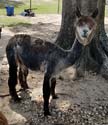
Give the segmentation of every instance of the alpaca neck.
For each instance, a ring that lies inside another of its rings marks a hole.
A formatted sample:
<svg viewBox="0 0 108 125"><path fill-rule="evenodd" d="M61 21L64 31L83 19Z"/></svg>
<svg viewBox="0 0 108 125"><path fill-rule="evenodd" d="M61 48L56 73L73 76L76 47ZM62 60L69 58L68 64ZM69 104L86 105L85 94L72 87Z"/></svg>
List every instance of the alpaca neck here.
<svg viewBox="0 0 108 125"><path fill-rule="evenodd" d="M73 43L72 47L69 51L67 58L68 59L66 59L69 65L73 65L80 56L84 47L78 40L79 39L75 39L74 43Z"/></svg>

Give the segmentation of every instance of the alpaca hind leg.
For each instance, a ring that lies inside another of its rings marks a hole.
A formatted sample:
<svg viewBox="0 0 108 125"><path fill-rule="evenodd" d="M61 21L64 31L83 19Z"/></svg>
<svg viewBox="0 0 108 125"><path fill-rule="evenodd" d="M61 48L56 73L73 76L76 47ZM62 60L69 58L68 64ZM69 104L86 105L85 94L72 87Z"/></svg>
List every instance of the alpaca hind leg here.
<svg viewBox="0 0 108 125"><path fill-rule="evenodd" d="M11 96L14 101L19 102L21 100L18 96L16 91L17 79L17 66L13 65L9 65L9 77L8 81L9 91Z"/></svg>
<svg viewBox="0 0 108 125"><path fill-rule="evenodd" d="M29 88L27 83L28 69L26 68L21 68L20 66L19 71L19 82L22 88L25 90Z"/></svg>
<svg viewBox="0 0 108 125"><path fill-rule="evenodd" d="M56 82L56 78L53 77L51 80L51 91L52 97L53 99L57 99L58 97L55 93Z"/></svg>

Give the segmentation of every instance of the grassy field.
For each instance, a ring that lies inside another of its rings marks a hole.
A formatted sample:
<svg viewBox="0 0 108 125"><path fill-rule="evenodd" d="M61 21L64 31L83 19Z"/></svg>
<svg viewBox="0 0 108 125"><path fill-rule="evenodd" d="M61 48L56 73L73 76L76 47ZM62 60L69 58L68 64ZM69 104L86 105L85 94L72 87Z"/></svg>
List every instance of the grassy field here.
<svg viewBox="0 0 108 125"><path fill-rule="evenodd" d="M58 7L58 0L51 0L47 1L39 0L41 1L37 0L39 1L35 0L32 0L32 8L37 8L32 11L38 14L50 14L57 13ZM18 15L19 14L22 12L23 12L24 9L26 9L30 8L29 0L23 0L20 2L9 2L9 0L6 1L8 2L4 2L4 0L1 0L0 3L0 9L1 7L0 11L0 15L6 15L6 11L5 6L8 5L13 5L15 8L15 12L14 13ZM60 11L58 12L61 12L62 0L60 0Z"/></svg>
<svg viewBox="0 0 108 125"><path fill-rule="evenodd" d="M108 4L105 9L105 16L107 16L108 18Z"/></svg>
<svg viewBox="0 0 108 125"><path fill-rule="evenodd" d="M57 14L58 8L58 0L32 0L32 8L37 8L32 11L36 14ZM13 1L15 2L10 1L12 2L9 1L11 0L0 0L0 15L6 15L6 11L5 6L8 5L13 5L14 7L14 14L17 15L18 15L26 9L30 8L30 5L29 0L22 0L18 2ZM1 17L0 21L0 25L10 26L14 25L23 24L27 25L29 24L26 20L18 19L14 18L16 17L7 17L3 18ZM105 16L107 16L108 18L108 6L107 4L105 11ZM61 13L62 7L62 0L60 0L60 9L59 13Z"/></svg>
<svg viewBox="0 0 108 125"><path fill-rule="evenodd" d="M24 25L22 26L27 25L31 25L31 23L29 23L26 19L24 20L25 19L20 19L16 17L7 17L9 16L3 17L1 15L0 20L0 26L8 26L9 27L19 25Z"/></svg>
<svg viewBox="0 0 108 125"><path fill-rule="evenodd" d="M43 0L32 0L32 8L36 8L32 11L36 14L57 14L58 8L58 0L45 0L47 1ZM26 9L30 8L30 5L29 0L22 0L18 2L13 1L15 2L13 2L9 0L0 0L0 15L4 15L8 14L6 12L5 6L8 5L14 6L14 14L16 15L20 15L22 11L23 13L24 9ZM15 17L10 17L12 18L8 17L1 17L0 22L0 26L4 25L5 26L12 26L20 24L30 25L29 24L26 20L18 19ZM60 0L60 6L59 6L60 8L59 13L61 13L62 0Z"/></svg>
<svg viewBox="0 0 108 125"><path fill-rule="evenodd" d="M57 13L58 9L58 0L36 0L32 0L32 8L36 8L36 9L32 11L38 14L51 14L55 13L53 14ZM15 15L17 15L21 13L21 11L22 13L24 9L30 8L30 3L29 1L31 0L20 0L18 1L20 2L16 1L13 0L13 2L10 0L0 0L0 15L6 15L6 11L5 6L8 5L13 5L15 9L14 8L15 12L14 11ZM59 11L61 14L62 6L62 0L59 0L60 1L60 5L59 8L60 6L60 11ZM108 4L106 7L105 15L108 16Z"/></svg>
<svg viewBox="0 0 108 125"><path fill-rule="evenodd" d="M32 11L38 14L53 14L57 13L58 9L58 0L36 0L32 0L32 8L36 8L36 9ZM16 11L14 12L16 16L17 15L20 14L22 12L23 12L24 9L30 8L30 3L29 1L31 0L21 0L18 2L19 1L15 1L13 0L13 2L10 0L0 0L0 15L6 15L6 11L5 6L8 5L12 5L16 8L14 10ZM62 0L59 0L60 2L60 9L59 13L61 13L62 7ZM105 15L108 16L108 4L106 7Z"/></svg>

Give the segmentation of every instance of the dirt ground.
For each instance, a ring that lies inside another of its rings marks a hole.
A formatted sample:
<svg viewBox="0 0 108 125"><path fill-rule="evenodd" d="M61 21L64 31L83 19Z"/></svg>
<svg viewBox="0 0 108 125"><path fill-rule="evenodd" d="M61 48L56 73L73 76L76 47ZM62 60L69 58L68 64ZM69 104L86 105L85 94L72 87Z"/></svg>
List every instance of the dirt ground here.
<svg viewBox="0 0 108 125"><path fill-rule="evenodd" d="M18 93L23 99L21 103L15 103L11 100L10 96L8 96L4 98L0 98L0 111L2 111L5 115L8 120L9 124L10 125L108 125L108 82L99 75L94 74L96 73L86 72L84 73L84 77L74 81L72 79L74 74L74 70L73 67L70 67L57 76L57 81L56 92L58 95L59 99L55 100L50 99L50 108L52 115L52 116L45 118L43 115L43 104L42 91L43 73L39 71L37 72L30 71L28 78L28 84L30 88L27 92L22 91ZM33 35L31 36L39 37L43 39L50 40L52 43L55 40L60 27L61 20L61 16L59 15L36 15L38 16L32 18L24 17L18 17L21 18L25 18L33 24L30 26L22 27L24 26L19 26L11 28L4 28L2 34L2 38L0 41L0 95L4 95L9 93L8 91L8 87L7 83L8 79L8 66L7 61L5 55L5 47L10 37L17 33L25 33ZM108 33L108 18L105 19L106 32ZM21 86L17 85L17 90L19 90Z"/></svg>

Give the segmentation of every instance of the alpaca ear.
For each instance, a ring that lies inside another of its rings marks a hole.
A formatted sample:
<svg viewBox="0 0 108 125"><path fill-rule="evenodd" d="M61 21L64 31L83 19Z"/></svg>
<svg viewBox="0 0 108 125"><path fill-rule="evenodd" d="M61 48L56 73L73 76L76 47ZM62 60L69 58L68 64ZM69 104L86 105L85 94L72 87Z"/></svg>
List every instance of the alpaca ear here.
<svg viewBox="0 0 108 125"><path fill-rule="evenodd" d="M96 8L96 10L92 13L91 17L94 18L96 18L98 14L98 8Z"/></svg>
<svg viewBox="0 0 108 125"><path fill-rule="evenodd" d="M81 13L78 7L76 9L76 15L78 18L81 17Z"/></svg>

